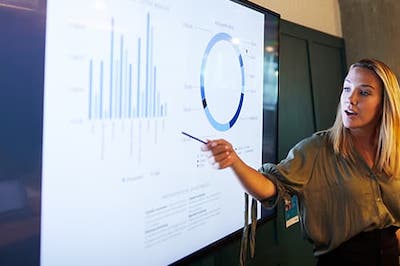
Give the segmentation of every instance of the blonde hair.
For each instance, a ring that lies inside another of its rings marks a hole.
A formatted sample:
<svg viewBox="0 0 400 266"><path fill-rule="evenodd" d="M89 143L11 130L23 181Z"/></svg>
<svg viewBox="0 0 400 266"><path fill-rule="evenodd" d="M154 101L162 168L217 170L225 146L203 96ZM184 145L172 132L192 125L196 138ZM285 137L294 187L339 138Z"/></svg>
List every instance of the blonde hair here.
<svg viewBox="0 0 400 266"><path fill-rule="evenodd" d="M382 103L382 113L380 125L377 129L378 141L377 146L377 150L374 162L379 171L383 171L390 177L400 177L400 102L400 91L399 84L395 75L389 67L380 61L373 59L363 59L350 66L350 69L357 67L367 68L372 71L378 76L382 83L383 94ZM348 129L343 126L341 104L339 103L335 122L329 130L330 139L332 142L335 153L343 156L352 158L351 149L351 140Z"/></svg>

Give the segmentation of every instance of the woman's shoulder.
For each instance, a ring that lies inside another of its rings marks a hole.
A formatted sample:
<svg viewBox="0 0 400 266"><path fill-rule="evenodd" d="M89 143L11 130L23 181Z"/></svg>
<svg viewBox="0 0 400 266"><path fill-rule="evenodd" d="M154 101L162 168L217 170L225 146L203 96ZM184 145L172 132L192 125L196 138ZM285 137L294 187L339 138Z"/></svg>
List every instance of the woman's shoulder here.
<svg viewBox="0 0 400 266"><path fill-rule="evenodd" d="M299 142L295 145L295 148L308 149L319 149L323 147L331 147L330 142L329 131L327 130L322 130L324 131L319 131L306 138L305 138Z"/></svg>

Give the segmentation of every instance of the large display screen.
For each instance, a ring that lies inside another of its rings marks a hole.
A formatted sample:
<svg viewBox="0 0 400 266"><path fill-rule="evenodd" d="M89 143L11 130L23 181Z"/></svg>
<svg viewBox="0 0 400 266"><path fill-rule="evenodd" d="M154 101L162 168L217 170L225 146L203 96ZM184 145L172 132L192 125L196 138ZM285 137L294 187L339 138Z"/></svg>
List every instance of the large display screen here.
<svg viewBox="0 0 400 266"><path fill-rule="evenodd" d="M0 251L11 265L18 265L20 252L31 258L31 265L164 265L173 263L239 230L243 225L244 191L230 169L217 170L208 153L201 150L202 141L223 137L233 143L238 154L250 165L257 168L266 160L274 161L276 157L276 117L278 82L278 16L248 2L225 0L132 0L106 1L48 0L39 11L31 7L13 12L26 17L27 22L39 22L36 33L31 33L22 26L12 40L18 42L22 38L35 40L31 53L36 53L35 62L27 69L37 82L23 84L36 94L31 110L37 116L30 128L35 128L28 154L20 158L25 147L17 148L13 170L8 165L0 179L0 216L0 231L18 225L32 234L16 238L13 230L6 231L12 241L0 243ZM258 219L270 215L258 205ZM21 176L22 160L29 161L27 170ZM16 150L2 138L7 152ZM15 60L21 60L18 49L13 48ZM17 116L22 124L27 122L25 117ZM18 131L21 137L31 133ZM17 80L21 72L12 74ZM21 43L22 50L29 46ZM10 111L20 112L16 107Z"/></svg>

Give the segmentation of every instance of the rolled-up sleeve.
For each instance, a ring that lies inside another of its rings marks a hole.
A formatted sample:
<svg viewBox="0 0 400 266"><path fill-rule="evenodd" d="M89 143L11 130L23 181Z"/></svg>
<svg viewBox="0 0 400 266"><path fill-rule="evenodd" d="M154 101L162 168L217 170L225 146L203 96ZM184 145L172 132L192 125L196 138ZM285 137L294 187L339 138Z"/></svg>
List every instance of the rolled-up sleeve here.
<svg viewBox="0 0 400 266"><path fill-rule="evenodd" d="M270 208L274 207L280 199L290 201L290 198L293 194L300 195L311 178L315 162L319 152L321 143L320 136L314 135L303 140L294 146L289 152L286 158L282 160L279 164L266 163L258 170L260 172L274 183L277 189L277 194L275 197L262 200L261 202L265 207Z"/></svg>

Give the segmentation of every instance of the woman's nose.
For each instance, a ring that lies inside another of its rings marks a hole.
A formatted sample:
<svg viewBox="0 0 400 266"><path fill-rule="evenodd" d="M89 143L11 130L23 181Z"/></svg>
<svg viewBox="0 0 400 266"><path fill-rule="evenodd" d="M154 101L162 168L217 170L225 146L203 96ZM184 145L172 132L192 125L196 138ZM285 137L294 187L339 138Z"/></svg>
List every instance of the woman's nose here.
<svg viewBox="0 0 400 266"><path fill-rule="evenodd" d="M353 105L356 104L357 104L357 95L356 90L352 90L352 91L348 93L347 98L347 102Z"/></svg>

